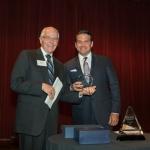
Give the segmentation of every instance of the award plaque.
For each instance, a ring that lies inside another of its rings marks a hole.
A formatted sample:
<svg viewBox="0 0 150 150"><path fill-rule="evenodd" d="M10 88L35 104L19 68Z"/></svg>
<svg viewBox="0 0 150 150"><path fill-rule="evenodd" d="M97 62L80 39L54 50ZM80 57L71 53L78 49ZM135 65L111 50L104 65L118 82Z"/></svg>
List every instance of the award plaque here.
<svg viewBox="0 0 150 150"><path fill-rule="evenodd" d="M130 106L128 106L125 116L123 120L121 128L119 132L119 137L118 135L117 140L145 140L145 137L144 137L142 129L136 116L132 107Z"/></svg>

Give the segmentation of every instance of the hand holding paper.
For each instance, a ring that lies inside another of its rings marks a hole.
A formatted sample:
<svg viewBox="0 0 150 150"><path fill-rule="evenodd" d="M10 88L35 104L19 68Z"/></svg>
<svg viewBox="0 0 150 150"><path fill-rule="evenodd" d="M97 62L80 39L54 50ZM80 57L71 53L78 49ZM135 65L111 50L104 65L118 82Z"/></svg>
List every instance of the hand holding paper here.
<svg viewBox="0 0 150 150"><path fill-rule="evenodd" d="M50 99L49 95L48 97L47 95L45 102L49 107L50 108L51 108L56 99L60 92L63 86L62 82L60 81L59 77L57 77L54 82L53 84L54 90L55 88L55 93L54 97Z"/></svg>
<svg viewBox="0 0 150 150"><path fill-rule="evenodd" d="M46 83L42 83L42 89L49 97L53 99L53 98L55 94L55 90L53 86Z"/></svg>

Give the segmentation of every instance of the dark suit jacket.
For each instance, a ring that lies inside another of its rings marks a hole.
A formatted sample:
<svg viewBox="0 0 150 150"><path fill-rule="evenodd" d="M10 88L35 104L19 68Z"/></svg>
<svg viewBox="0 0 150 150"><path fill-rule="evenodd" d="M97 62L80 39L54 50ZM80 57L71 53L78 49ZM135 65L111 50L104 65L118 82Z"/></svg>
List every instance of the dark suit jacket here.
<svg viewBox="0 0 150 150"><path fill-rule="evenodd" d="M91 73L91 74L93 78L93 85L96 85L96 92L91 96L83 96L82 99L81 103L75 104L74 104L72 109L73 119L74 123L82 124L88 124L89 122L84 118L87 118L87 115L93 114L95 118L97 123L102 125L103 126L108 126L108 122L110 113L112 112L119 113L120 109L120 96L118 80L114 69L111 62L107 57L95 55L96 54L92 54ZM68 77L69 82L73 82L77 80L78 76L83 75L80 65L78 57L76 57L66 63L65 65L67 69Z"/></svg>
<svg viewBox="0 0 150 150"><path fill-rule="evenodd" d="M23 133L33 135L39 135L44 128L46 123L47 115L49 111L48 107L44 102L47 95L41 90L42 86L42 83L48 83L48 76L47 67L45 66L41 66L37 65L37 60L44 60L43 54L42 53L40 49L36 49L38 50L26 50L22 51L17 60L15 64L12 72L11 81L11 89L18 93L18 98L16 112L16 132L21 133ZM64 66L55 58L53 59L54 63L55 77L57 77L58 76L65 86L64 71ZM57 104L58 100L62 93L66 93L67 89L68 88L64 88L53 105L51 111L51 118L54 129L57 125L58 111L58 106ZM72 99L72 98L71 94L63 97L67 98ZM73 98L77 97L79 95L74 95Z"/></svg>

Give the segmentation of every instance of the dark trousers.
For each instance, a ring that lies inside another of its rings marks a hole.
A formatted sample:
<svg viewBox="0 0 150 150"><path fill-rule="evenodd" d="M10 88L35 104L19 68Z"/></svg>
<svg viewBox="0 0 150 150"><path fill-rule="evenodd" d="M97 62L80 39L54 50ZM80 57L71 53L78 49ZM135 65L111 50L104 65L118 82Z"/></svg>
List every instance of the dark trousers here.
<svg viewBox="0 0 150 150"><path fill-rule="evenodd" d="M44 134L42 132L42 134L38 136L34 136L23 134L19 134L19 144L20 150L44 150L44 145L47 145L43 143L45 142Z"/></svg>
<svg viewBox="0 0 150 150"><path fill-rule="evenodd" d="M25 134L19 133L19 144L20 150L46 150L46 144L48 137L52 135L57 134L57 127L56 123L57 115L54 121L53 116L54 118L54 116L51 111L51 114L49 110L49 112L47 118L46 124L44 129L43 130L40 135L36 136Z"/></svg>
<svg viewBox="0 0 150 150"><path fill-rule="evenodd" d="M97 120L96 120L92 104L92 99L91 101L90 97L86 97L86 99L85 99L81 102L82 103L78 105L74 105L72 110L73 124L98 124Z"/></svg>

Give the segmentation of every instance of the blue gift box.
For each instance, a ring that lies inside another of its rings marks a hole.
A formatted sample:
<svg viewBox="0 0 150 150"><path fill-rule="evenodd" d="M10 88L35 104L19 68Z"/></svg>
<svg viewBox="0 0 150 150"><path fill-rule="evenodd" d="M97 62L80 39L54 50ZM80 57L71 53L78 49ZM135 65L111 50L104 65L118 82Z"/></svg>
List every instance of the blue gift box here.
<svg viewBox="0 0 150 150"><path fill-rule="evenodd" d="M79 142L79 144L103 144L110 143L110 131L108 130L103 129L99 128L95 127L97 128L89 127L91 128L87 127L89 128L76 128L75 131L75 140Z"/></svg>
<svg viewBox="0 0 150 150"><path fill-rule="evenodd" d="M62 127L62 131L64 138L74 138L74 130L76 128L72 125L63 125Z"/></svg>
<svg viewBox="0 0 150 150"><path fill-rule="evenodd" d="M99 125L62 125L61 129L62 127L62 131L64 138L70 138L74 139L75 137L75 133L76 129L85 128L97 128L102 129L103 127Z"/></svg>

